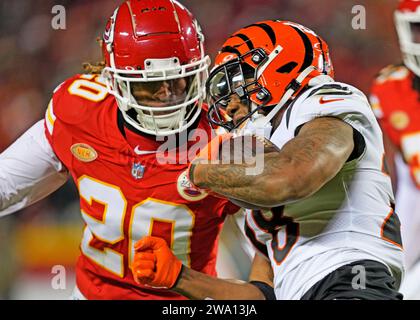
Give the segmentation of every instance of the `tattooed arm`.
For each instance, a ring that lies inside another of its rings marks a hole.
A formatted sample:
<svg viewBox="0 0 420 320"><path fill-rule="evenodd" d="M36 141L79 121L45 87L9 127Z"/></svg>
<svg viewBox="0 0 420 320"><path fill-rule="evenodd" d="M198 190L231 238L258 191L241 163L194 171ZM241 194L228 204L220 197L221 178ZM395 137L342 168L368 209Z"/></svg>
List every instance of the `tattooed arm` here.
<svg viewBox="0 0 420 320"><path fill-rule="evenodd" d="M261 256L257 253L254 258L249 277L249 282L231 279L220 279L194 270L184 266L176 285L172 290L185 296L191 299L205 299L207 298L219 300L264 300L268 297L256 286L251 282L258 282L263 283L273 290L273 273L270 262L265 257Z"/></svg>
<svg viewBox="0 0 420 320"><path fill-rule="evenodd" d="M239 164L202 164L198 163L194 164L193 183L199 187L208 188L219 194L263 207L274 207L308 197L317 191L338 173L354 149L353 134L353 128L342 120L331 117L319 117L303 125L297 136L284 145L280 152L273 152L264 154L264 169L260 175L247 175L246 170L255 165Z"/></svg>
<svg viewBox="0 0 420 320"><path fill-rule="evenodd" d="M249 277L249 282L232 279L220 279L215 277L192 269L186 266L173 254L166 241L162 238L150 236L146 236L138 241L135 245L134 259L132 269L134 279L137 283L154 287L167 288L183 295L191 299L205 299L207 298L220 300L224 299L247 300L275 299L273 284L273 280L274 276L270 261L266 257L256 253L254 257Z"/></svg>

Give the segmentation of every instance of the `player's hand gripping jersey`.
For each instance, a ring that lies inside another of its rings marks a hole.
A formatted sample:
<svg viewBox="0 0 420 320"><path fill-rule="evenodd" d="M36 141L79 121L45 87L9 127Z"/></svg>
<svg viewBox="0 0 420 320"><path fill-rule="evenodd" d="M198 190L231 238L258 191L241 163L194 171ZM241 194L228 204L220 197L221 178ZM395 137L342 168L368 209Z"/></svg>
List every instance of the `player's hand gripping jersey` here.
<svg viewBox="0 0 420 320"><path fill-rule="evenodd" d="M277 299L300 299L314 284L339 267L363 259L379 261L388 266L390 271L399 281L402 274L402 250L399 220L393 209L394 200L389 176L383 169L383 158L384 152L380 128L365 96L357 89L346 84L332 82L309 89L289 105L278 128L272 133L270 140L280 148L297 134L301 126L311 120L323 116L337 117L350 125L357 131L354 135L356 148L345 165L336 176L312 196L285 206L275 208L269 211L252 211L247 214L247 234L258 249L270 258L275 277L274 281Z"/></svg>
<svg viewBox="0 0 420 320"><path fill-rule="evenodd" d="M80 197L81 214L86 224L81 245L81 253L77 266L77 285L81 293L89 299L182 299L179 295L167 291L141 287L134 282L130 268L133 259L134 245L139 239L147 235L160 236L166 240L175 254L184 264L207 274L215 275L216 253L218 232L222 226L226 214L235 213L239 209L225 200L211 196L191 188L184 175L188 165L187 161L175 161L171 164L160 163L156 151L163 142L156 142L154 136L139 135L123 128L115 98L107 93L106 87L96 75L83 75L71 78L57 88L46 113L45 125L47 137L56 155L71 174L77 186ZM197 128L206 131L210 137L210 128L203 112ZM178 149L179 157L186 157L187 149L186 144Z"/></svg>

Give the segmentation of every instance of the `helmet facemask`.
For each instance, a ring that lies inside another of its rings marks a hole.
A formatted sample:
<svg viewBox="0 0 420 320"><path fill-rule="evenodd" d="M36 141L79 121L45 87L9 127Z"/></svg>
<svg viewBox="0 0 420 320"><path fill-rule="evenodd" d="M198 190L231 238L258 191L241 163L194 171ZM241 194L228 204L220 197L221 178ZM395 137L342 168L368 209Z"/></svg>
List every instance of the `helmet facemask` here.
<svg viewBox="0 0 420 320"><path fill-rule="evenodd" d="M180 132L189 127L198 117L205 94L204 84L208 75L209 58L207 56L200 60L186 65L180 65L178 58L158 59L149 59L145 60L146 70L124 70L106 67L102 74L106 81L108 89L115 97L119 107L126 121L140 131L158 136L168 135Z"/></svg>
<svg viewBox="0 0 420 320"><path fill-rule="evenodd" d="M259 127L263 128L267 126L274 117L304 86L305 82L315 74L319 73L315 67L311 65L305 69L285 87L284 93L278 103L269 105L272 94L266 87L262 85L260 78L267 67L277 56L282 50L280 46L274 49L269 55L261 48L255 48L240 56L225 63L214 69L211 73L206 85L206 90L209 97L209 110L208 115L209 119L212 123L223 127L230 131L243 128L246 122L250 120ZM238 96L242 103L249 106L249 113L236 124L229 118L225 111L234 94ZM244 59L250 59L257 66L253 69Z"/></svg>
<svg viewBox="0 0 420 320"><path fill-rule="evenodd" d="M271 98L270 94L258 81L259 68L267 61L268 57L263 49L257 48L250 51L215 68L212 72L206 84L206 91L208 95L209 110L208 115L209 121L215 125L223 127L229 131L239 128L245 121L253 117L258 117L259 112ZM249 113L235 124L226 113L226 108L234 96L240 99L241 103L249 107ZM244 59L251 57L252 61L256 64L255 68L249 65ZM254 94L261 103L257 105L250 99Z"/></svg>
<svg viewBox="0 0 420 320"><path fill-rule="evenodd" d="M118 7L108 21L102 39L102 49L106 65L102 74L110 93L115 96L119 108L126 122L138 130L147 134L162 136L175 134L185 130L199 117L203 100L205 95L205 82L208 76L208 68L210 61L204 50L204 36L197 21L186 8L174 0L149 0L147 1L126 1Z"/></svg>

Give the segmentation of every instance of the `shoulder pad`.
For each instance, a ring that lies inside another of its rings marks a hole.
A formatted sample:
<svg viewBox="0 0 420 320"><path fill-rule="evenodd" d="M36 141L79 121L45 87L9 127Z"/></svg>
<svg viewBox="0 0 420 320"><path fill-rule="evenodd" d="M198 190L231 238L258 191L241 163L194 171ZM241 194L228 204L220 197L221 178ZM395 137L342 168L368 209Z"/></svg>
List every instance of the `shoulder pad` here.
<svg viewBox="0 0 420 320"><path fill-rule="evenodd" d="M353 91L349 87L344 84L335 82L333 83L329 83L323 84L310 88L304 92L294 100L292 102L287 109L286 114L286 119L287 127L289 127L289 123L292 111L295 107L295 105L307 105L309 102L313 107L313 102L315 105L319 105L319 99L321 99L325 96L349 96L353 94Z"/></svg>
<svg viewBox="0 0 420 320"><path fill-rule="evenodd" d="M314 96L338 95L351 95L354 93L350 88L350 87L343 84L337 83L328 83L330 84L326 84L310 89L310 93L308 94L307 98Z"/></svg>
<svg viewBox="0 0 420 320"><path fill-rule="evenodd" d="M286 112L286 125L287 129L291 126L291 122L299 124L304 121L308 121L319 116L339 116L354 113L362 113L370 111L370 107L367 97L358 89L345 83L336 82L320 85L309 89L300 96L297 97L288 108Z"/></svg>
<svg viewBox="0 0 420 320"><path fill-rule="evenodd" d="M53 101L54 115L63 122L70 124L77 124L83 122L89 115L91 111L96 109L109 95L105 84L101 81L97 75L82 75L78 74L66 80L54 90L53 97Z"/></svg>

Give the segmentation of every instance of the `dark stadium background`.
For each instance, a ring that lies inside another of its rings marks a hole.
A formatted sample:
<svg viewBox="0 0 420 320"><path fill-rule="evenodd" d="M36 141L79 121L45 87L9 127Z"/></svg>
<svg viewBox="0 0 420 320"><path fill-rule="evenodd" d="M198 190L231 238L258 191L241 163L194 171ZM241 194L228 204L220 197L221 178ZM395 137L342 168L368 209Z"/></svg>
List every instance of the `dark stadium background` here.
<svg viewBox="0 0 420 320"><path fill-rule="evenodd" d="M121 1L105 0L74 0L60 1L38 0L0 0L0 152L5 148L44 114L52 90L67 77L82 71L81 64L86 61L95 62L102 58L95 38L101 34L109 15ZM283 19L298 22L314 30L329 43L337 80L347 82L361 88L367 95L373 77L384 66L401 60L393 24L393 11L397 0L201 0L181 0L194 14L201 24L205 35L207 52L213 57L226 37L242 26L266 19ZM31 299L66 299L74 286L73 266L78 252L82 226L73 184L69 183L49 198L29 208L11 216L0 219L0 298ZM66 267L67 290L55 290L50 286L54 276L51 272L54 265L62 265ZM353 30L352 25L352 7L360 4L366 8L367 20L366 30ZM52 15L51 10L54 5L63 5L66 10L66 30L54 30L51 26Z"/></svg>

